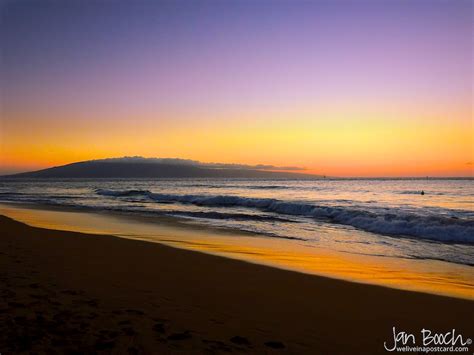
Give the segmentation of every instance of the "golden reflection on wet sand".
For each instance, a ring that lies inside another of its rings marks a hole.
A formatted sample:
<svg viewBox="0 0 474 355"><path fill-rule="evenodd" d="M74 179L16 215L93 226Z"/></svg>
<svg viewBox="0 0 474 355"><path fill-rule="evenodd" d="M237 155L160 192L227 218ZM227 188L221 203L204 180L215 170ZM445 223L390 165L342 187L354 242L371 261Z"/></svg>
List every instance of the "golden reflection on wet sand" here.
<svg viewBox="0 0 474 355"><path fill-rule="evenodd" d="M94 213L71 211L56 209L42 209L10 204L0 204L0 213L33 226L45 228L99 234L111 234L119 237L157 242L177 247L234 258L250 262L324 276L403 289L474 299L474 275L472 267L433 260L416 260L342 253L322 247L311 247L281 239L258 237L249 233L205 227L191 223L184 223L172 218L151 218L105 213Z"/></svg>

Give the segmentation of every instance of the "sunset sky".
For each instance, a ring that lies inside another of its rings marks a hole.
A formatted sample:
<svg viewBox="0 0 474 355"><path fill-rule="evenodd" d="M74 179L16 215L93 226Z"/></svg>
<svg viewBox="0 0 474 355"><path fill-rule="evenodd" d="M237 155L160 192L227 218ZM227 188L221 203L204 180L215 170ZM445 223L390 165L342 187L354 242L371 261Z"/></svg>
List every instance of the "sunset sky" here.
<svg viewBox="0 0 474 355"><path fill-rule="evenodd" d="M41 168L89 159L138 155L148 157L176 157L211 162L303 166L313 173L341 176L473 176L474 138L472 92L473 79L472 60L473 2L469 0L430 0L364 1L342 0L284 1L276 0L220 1L141 1L88 0L84 1L0 0L0 96L0 174Z"/></svg>

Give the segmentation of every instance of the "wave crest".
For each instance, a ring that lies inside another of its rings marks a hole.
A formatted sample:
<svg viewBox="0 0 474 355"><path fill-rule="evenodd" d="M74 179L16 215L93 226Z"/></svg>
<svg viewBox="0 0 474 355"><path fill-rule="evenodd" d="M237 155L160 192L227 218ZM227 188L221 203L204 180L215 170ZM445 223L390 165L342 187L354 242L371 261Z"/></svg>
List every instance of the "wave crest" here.
<svg viewBox="0 0 474 355"><path fill-rule="evenodd" d="M334 206L320 206L312 204L279 200L268 198L255 198L224 195L190 195L160 194L142 190L127 190L123 191L97 190L96 193L100 195L118 197L136 195L142 195L158 203L179 203L210 207L243 207L257 209L278 214L298 216L317 219L323 219L329 222L351 226L366 231L380 234L413 237L445 242L465 243L470 244L474 243L474 221L440 216L424 216L413 213L402 213L398 211L391 213L378 213L366 210Z"/></svg>

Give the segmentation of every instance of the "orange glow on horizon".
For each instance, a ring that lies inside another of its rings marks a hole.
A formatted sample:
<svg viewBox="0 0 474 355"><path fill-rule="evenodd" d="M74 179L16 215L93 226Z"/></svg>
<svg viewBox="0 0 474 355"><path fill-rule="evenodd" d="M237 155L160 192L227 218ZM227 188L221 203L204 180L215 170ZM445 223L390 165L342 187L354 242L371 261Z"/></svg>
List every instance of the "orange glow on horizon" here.
<svg viewBox="0 0 474 355"><path fill-rule="evenodd" d="M184 121L179 113L170 114L165 123L160 119L154 119L151 113L136 118L119 116L111 125L110 120L92 121L73 116L65 121L60 114L43 117L43 115L23 113L12 116L14 124L4 122L0 148L1 152L0 169L22 171L51 167L86 160L137 155L147 157L175 157L210 162L254 164L270 164L280 166L299 166L307 168L306 173L334 176L473 176L474 132L469 110L462 112L445 113L468 118L455 121L444 120L419 110L405 110L404 119L399 119L403 112L386 112L352 107L344 110L324 109L309 109L305 111L255 112L234 112L225 116L198 114Z"/></svg>

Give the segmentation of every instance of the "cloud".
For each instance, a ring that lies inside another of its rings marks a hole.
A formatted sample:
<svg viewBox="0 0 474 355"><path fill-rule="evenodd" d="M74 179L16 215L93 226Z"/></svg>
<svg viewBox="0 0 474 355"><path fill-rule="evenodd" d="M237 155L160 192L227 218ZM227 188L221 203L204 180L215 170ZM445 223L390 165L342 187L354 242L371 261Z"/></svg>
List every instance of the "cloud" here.
<svg viewBox="0 0 474 355"><path fill-rule="evenodd" d="M152 163L156 163L176 165L201 167L219 169L243 169L275 171L304 171L306 168L294 166L279 166L259 164L255 165L239 164L217 163L206 163L194 160L177 158L146 158L139 156L133 156L127 157L93 160L97 162L129 162Z"/></svg>

